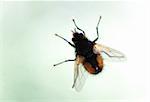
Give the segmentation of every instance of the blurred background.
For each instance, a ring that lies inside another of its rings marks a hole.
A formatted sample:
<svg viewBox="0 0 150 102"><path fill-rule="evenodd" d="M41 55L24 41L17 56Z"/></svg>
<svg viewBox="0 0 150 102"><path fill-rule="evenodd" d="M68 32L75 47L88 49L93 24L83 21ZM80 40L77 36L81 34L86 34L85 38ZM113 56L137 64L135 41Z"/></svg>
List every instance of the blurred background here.
<svg viewBox="0 0 150 102"><path fill-rule="evenodd" d="M107 102L123 102L121 101L130 102L144 102L148 101L149 78L148 57L148 40L149 34L150 16L148 4L140 2L120 2L114 1L100 2L96 1L94 2L90 1L82 2L84 1L60 2L41 1L35 2L23 2L25 1L7 2L1 1L0 4L0 52L0 98L1 102L60 102L71 102L75 101L84 102L100 102L98 101ZM88 38L92 41L96 36L96 26L99 16L103 16L99 26L100 38L97 42L114 48L124 53L127 57L127 61L121 62L110 62L106 61L103 72L96 76L89 76L82 91L78 93L73 89L71 88L73 83L73 69L74 63L72 62L65 63L57 67L53 67L53 64L68 59L74 59L74 49L64 41L53 35L56 33L71 41L72 35L71 30L75 29L72 19L74 18L80 28L84 29Z"/></svg>

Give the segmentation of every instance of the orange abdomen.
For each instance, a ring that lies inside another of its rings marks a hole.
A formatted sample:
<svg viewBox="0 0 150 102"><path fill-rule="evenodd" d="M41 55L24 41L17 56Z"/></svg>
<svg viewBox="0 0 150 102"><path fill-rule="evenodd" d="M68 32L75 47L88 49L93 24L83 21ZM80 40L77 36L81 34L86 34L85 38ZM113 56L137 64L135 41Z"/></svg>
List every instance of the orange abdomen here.
<svg viewBox="0 0 150 102"><path fill-rule="evenodd" d="M97 63L96 67L94 67L89 63L91 62L86 62L86 60L83 64L86 70L91 74L97 74L102 71L103 67L103 60L101 55L97 55L96 58L96 60L94 60L98 62Z"/></svg>

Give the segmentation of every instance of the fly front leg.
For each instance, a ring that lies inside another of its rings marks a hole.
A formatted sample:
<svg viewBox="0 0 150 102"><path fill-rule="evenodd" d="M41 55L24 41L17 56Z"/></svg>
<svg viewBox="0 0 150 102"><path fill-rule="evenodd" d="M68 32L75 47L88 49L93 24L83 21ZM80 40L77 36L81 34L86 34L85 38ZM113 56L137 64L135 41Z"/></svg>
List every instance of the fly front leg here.
<svg viewBox="0 0 150 102"><path fill-rule="evenodd" d="M82 32L85 36L85 32L77 26L77 25L74 19L73 20L74 24L78 30L82 31Z"/></svg>
<svg viewBox="0 0 150 102"><path fill-rule="evenodd" d="M54 35L57 36L62 39L69 43L69 45L70 45L75 48L75 45L70 42L64 38L57 34Z"/></svg>
<svg viewBox="0 0 150 102"><path fill-rule="evenodd" d="M98 28L101 18L101 17L100 15L96 28L97 34L97 38L92 42L96 42L98 40L99 36Z"/></svg>

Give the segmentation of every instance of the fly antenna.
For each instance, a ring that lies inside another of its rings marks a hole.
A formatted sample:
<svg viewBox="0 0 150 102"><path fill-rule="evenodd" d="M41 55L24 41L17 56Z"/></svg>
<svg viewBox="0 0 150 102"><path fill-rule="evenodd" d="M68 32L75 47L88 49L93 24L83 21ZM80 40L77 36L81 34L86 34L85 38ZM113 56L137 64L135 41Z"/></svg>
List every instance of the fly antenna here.
<svg viewBox="0 0 150 102"><path fill-rule="evenodd" d="M76 32L77 32L75 27L74 30Z"/></svg>

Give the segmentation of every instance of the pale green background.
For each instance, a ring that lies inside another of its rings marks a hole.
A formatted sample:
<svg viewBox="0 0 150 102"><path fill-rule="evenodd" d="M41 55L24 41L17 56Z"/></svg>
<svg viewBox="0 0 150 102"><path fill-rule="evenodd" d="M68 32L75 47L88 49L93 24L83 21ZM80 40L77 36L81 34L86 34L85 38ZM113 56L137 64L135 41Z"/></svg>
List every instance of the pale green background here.
<svg viewBox="0 0 150 102"><path fill-rule="evenodd" d="M148 14L147 5L133 2L1 2L0 7L1 27L0 31L1 37L1 55L0 78L0 102L25 102L29 101L33 102L64 102L79 101L77 102L87 101L91 102L98 101L96 102L115 101L142 102L146 101L148 85L148 73L146 51L147 49L146 40L148 29ZM102 20L100 24L100 37L99 42L117 49L125 53L128 59L126 62L116 63L105 62L105 67L103 72L95 77L91 76L87 79L85 86L80 93L75 92L71 87L73 82L73 61L54 68L52 66L53 64L68 58L74 58L74 49L62 40L54 36L55 32L70 40L72 36L70 31L75 28L71 18L75 18L78 24L83 29L87 32L87 36L92 40L96 37L96 32L95 28L98 18L101 14Z"/></svg>

